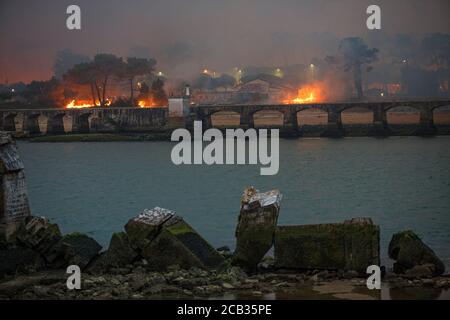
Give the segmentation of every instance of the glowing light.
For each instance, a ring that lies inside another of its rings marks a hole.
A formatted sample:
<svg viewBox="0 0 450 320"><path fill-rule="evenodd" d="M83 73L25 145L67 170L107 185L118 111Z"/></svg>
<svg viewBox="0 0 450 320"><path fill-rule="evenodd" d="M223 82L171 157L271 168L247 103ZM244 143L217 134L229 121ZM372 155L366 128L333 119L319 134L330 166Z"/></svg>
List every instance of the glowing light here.
<svg viewBox="0 0 450 320"><path fill-rule="evenodd" d="M79 109L86 108L99 107L100 105L98 102L94 105L93 106L91 102L83 101L79 101L73 100L64 107L67 109ZM111 100L107 99L106 98L105 104L106 106L110 106L111 104Z"/></svg>
<svg viewBox="0 0 450 320"><path fill-rule="evenodd" d="M155 104L151 101L143 100L139 100L138 102L138 106L141 108L151 108L155 106Z"/></svg>
<svg viewBox="0 0 450 320"><path fill-rule="evenodd" d="M308 85L301 87L303 88L298 89L297 95L296 97L287 99L283 101L283 103L288 104L296 104L315 103L323 101L323 89L321 85L317 83L317 84Z"/></svg>
<svg viewBox="0 0 450 320"><path fill-rule="evenodd" d="M311 63L310 66L310 68L314 68L315 66L315 65Z"/></svg>

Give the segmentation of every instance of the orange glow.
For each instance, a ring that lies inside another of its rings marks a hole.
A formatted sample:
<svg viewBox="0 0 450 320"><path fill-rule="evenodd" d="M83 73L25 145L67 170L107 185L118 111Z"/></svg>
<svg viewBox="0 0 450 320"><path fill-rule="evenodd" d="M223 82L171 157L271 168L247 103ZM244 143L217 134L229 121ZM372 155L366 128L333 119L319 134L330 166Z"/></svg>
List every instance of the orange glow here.
<svg viewBox="0 0 450 320"><path fill-rule="evenodd" d="M83 100L75 101L77 100L73 100L65 106L65 108L70 109L78 109L95 107L99 107L101 105L97 102L95 106L92 105L92 102L88 102L87 100ZM106 106L110 106L111 104L111 100L107 99L106 102Z"/></svg>
<svg viewBox="0 0 450 320"><path fill-rule="evenodd" d="M151 101L147 100L139 100L138 103L139 107L142 108L151 108L155 106L155 104L150 100Z"/></svg>
<svg viewBox="0 0 450 320"><path fill-rule="evenodd" d="M324 95L322 86L318 83L314 84L306 85L298 89L297 96L292 98L293 97L289 97L289 99L284 100L283 103L288 104L298 104L313 103L317 103L323 101L323 95Z"/></svg>

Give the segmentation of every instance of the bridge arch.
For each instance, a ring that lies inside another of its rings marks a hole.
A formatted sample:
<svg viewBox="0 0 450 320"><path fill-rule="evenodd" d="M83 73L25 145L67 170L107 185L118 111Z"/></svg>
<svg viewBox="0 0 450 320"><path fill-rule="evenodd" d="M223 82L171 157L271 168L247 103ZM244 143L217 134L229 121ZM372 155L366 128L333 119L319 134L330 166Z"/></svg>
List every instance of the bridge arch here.
<svg viewBox="0 0 450 320"><path fill-rule="evenodd" d="M16 131L16 119L17 113L10 113L5 116L4 115L3 126L5 131L14 132Z"/></svg>
<svg viewBox="0 0 450 320"><path fill-rule="evenodd" d="M239 127L240 125L240 121L241 115L239 112L233 111L217 111L210 114L212 126L215 127L228 127L232 128Z"/></svg>
<svg viewBox="0 0 450 320"><path fill-rule="evenodd" d="M362 106L356 106L348 107L344 108L341 112L341 120L343 126L350 125L369 125L373 124L374 120L374 112L369 107L360 105Z"/></svg>
<svg viewBox="0 0 450 320"><path fill-rule="evenodd" d="M436 106L433 110L433 116L434 124L437 126L449 127L450 130L450 104L446 104L448 105L444 105Z"/></svg>
<svg viewBox="0 0 450 320"><path fill-rule="evenodd" d="M322 108L318 107L313 107L311 108L307 108L300 110L296 111L297 120L299 127L303 126L318 125L327 125L328 121L328 112Z"/></svg>
<svg viewBox="0 0 450 320"><path fill-rule="evenodd" d="M283 112L276 110L265 109L261 109L256 111L252 112L251 117L253 118L253 122L255 127L276 127L278 128L283 126L284 122L284 117L285 117Z"/></svg>
<svg viewBox="0 0 450 320"><path fill-rule="evenodd" d="M402 106L395 106L387 108L385 110L387 117L387 122L389 126L395 129L396 126L399 130L403 126L418 126L420 123L420 110L418 107L411 105L406 105Z"/></svg>

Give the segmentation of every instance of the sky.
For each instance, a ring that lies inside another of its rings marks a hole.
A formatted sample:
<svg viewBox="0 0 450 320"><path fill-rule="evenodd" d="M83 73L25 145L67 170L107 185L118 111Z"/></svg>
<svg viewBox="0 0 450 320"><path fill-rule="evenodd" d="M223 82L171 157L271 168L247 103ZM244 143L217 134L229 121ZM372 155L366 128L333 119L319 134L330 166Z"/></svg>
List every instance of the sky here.
<svg viewBox="0 0 450 320"><path fill-rule="evenodd" d="M450 33L450 0L218 0L26 0L0 0L0 83L49 79L52 75L55 56L58 51L68 48L74 52L92 56L97 53L111 53L124 57L139 53L154 57L158 62L158 70L164 71L168 76L183 77L203 69L222 70L251 65L266 66L280 66L299 63L308 63L313 57L326 55L336 50L340 39L349 36L376 37L376 33L387 35L403 34L420 35L436 32ZM366 26L366 9L371 3L381 6L382 31L369 31ZM81 30L67 30L66 25L66 9L72 3L81 7Z"/></svg>

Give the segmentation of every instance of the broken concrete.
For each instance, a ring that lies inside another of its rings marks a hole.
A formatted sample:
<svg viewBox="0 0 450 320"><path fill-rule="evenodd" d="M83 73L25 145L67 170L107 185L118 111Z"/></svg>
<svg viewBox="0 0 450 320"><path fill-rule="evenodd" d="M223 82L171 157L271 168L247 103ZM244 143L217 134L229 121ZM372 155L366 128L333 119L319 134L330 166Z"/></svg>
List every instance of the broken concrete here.
<svg viewBox="0 0 450 320"><path fill-rule="evenodd" d="M241 199L241 208L238 223L236 230L236 237L237 241L233 259L233 264L240 266L248 271L252 271L256 270L258 264L272 246L279 213L282 196L278 189L263 193L259 193L255 188L251 187L246 189Z"/></svg>
<svg viewBox="0 0 450 320"><path fill-rule="evenodd" d="M394 264L394 272L402 274L404 273L426 275L426 272L423 272L424 269L428 269L430 274L435 276L443 274L445 271L445 265L436 255L433 250L424 243L422 241L413 231L405 231L394 234L389 244L389 248L388 253L390 258L397 261ZM430 264L433 266L428 268Z"/></svg>
<svg viewBox="0 0 450 320"><path fill-rule="evenodd" d="M115 264L120 266L132 262L131 260L142 258L148 261L148 266L156 270L164 270L173 265L177 265L182 268L189 268L193 267L204 268L216 268L220 266L224 260L222 256L187 223L173 211L157 207L150 210L146 209L139 215L128 222L125 227L126 233L120 236L120 241L115 241L111 240L111 244L116 244L110 247L106 253L102 263L109 265Z"/></svg>
<svg viewBox="0 0 450 320"><path fill-rule="evenodd" d="M16 235L16 240L24 246L34 250L45 257L51 247L55 245L62 237L62 235L57 224L53 224L49 222L49 220L43 217L31 217L27 217L22 225L19 229Z"/></svg>
<svg viewBox="0 0 450 320"><path fill-rule="evenodd" d="M356 218L342 223L293 226L279 226L276 231L275 236L275 263L277 268L300 269L322 269L335 270L339 269L348 270L354 270L361 274L365 274L367 267L371 265L380 265L379 241L380 233L379 227L373 224L370 218Z"/></svg>
<svg viewBox="0 0 450 320"><path fill-rule="evenodd" d="M0 239L8 240L13 233L17 231L24 218L30 215L30 211L26 186L23 164L18 154L17 147L11 137L4 132L0 132Z"/></svg>
<svg viewBox="0 0 450 320"><path fill-rule="evenodd" d="M91 261L96 258L102 248L100 244L98 244L96 240L82 233L72 233L63 236L50 250L46 257L49 261L50 266L56 268L65 268L70 265L77 265L82 269L86 268Z"/></svg>

